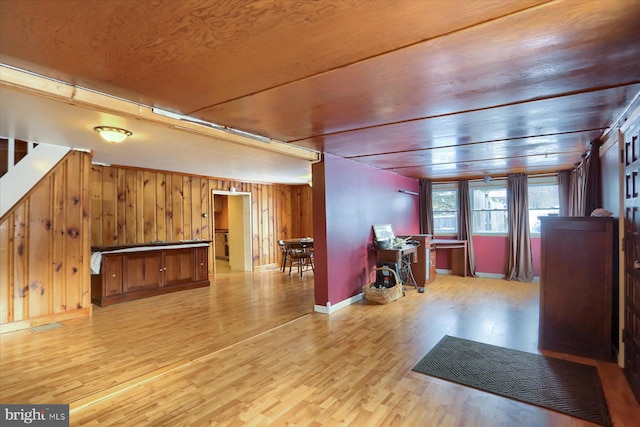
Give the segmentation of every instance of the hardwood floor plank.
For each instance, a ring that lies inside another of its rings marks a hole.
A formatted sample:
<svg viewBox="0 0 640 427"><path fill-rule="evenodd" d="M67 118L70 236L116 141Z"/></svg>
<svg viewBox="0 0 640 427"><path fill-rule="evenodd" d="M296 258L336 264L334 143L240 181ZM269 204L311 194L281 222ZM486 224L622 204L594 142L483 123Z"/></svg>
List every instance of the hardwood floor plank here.
<svg viewBox="0 0 640 427"><path fill-rule="evenodd" d="M413 366L446 334L540 354L537 349L539 284L526 284L493 279L440 276L421 294L409 289L406 297L386 305L369 305L362 301L328 315L311 313L313 302L312 275L289 276L276 269L244 274L233 273L214 280L211 287L170 294L94 310L92 319L64 321L64 327L37 334L21 331L0 335L0 400L4 403L72 403L71 426L279 425L322 426L426 425L431 426L592 426L585 421L410 371ZM640 416L640 410L620 370L615 364L545 352L545 354L598 366L614 426L631 426Z"/></svg>

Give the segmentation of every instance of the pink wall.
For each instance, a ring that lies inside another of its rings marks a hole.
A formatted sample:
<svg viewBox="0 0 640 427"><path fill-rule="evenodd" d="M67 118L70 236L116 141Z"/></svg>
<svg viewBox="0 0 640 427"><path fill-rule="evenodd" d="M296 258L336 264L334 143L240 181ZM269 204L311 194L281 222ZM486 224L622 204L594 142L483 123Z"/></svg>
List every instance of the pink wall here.
<svg viewBox="0 0 640 427"><path fill-rule="evenodd" d="M506 236L487 236L475 235L473 238L474 251L476 268L476 273L484 273L504 275L505 274L508 252L508 241ZM540 277L540 237L531 237L531 246L534 269L534 276ZM436 254L436 266L438 269L451 270L449 251L445 250L438 250ZM447 238L454 239L458 237L454 236L438 236L438 238Z"/></svg>
<svg viewBox="0 0 640 427"><path fill-rule="evenodd" d="M325 154L321 162L313 165L314 252L315 260L315 304L325 306L327 302L335 304L362 292L362 287L370 281L369 273L375 265L375 252L372 247L372 224L391 223L396 234L417 234L419 230L419 201L417 196L401 193L397 190L419 191L418 181L370 167L351 160Z"/></svg>

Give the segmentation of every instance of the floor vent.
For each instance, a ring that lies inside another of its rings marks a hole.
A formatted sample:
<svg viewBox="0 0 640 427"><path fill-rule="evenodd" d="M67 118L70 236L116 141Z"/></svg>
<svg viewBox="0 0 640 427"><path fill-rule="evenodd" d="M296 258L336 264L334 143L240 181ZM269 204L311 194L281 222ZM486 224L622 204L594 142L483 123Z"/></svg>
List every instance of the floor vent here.
<svg viewBox="0 0 640 427"><path fill-rule="evenodd" d="M56 322L37 326L30 328L31 332L36 333L47 331L49 330L58 328L63 326L61 323Z"/></svg>

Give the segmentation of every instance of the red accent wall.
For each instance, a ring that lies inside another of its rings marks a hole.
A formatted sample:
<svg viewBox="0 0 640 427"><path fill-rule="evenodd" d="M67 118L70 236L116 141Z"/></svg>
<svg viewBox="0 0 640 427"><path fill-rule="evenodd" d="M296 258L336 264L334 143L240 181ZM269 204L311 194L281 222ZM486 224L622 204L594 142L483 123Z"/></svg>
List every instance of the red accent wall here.
<svg viewBox="0 0 640 427"><path fill-rule="evenodd" d="M473 239L475 258L476 272L505 275L508 250L507 236L474 236Z"/></svg>
<svg viewBox="0 0 640 427"><path fill-rule="evenodd" d="M401 193L400 189L419 193L419 181L404 177L325 153L322 161L313 165L314 252L315 262L315 304L324 306L328 303L336 304L362 292L362 287L370 281L369 273L375 265L375 252L372 246L372 224L391 223L395 233L399 235L417 234L419 230L419 196Z"/></svg>
<svg viewBox="0 0 640 427"><path fill-rule="evenodd" d="M473 240L476 269L476 273L484 273L504 275L506 272L506 268L508 252L508 240L506 236L490 236L474 235ZM534 269L534 276L540 277L540 237L531 237L531 246ZM451 270L450 257L449 250L441 250L436 251L436 266L438 269ZM458 236L437 236L437 238L450 239L456 239Z"/></svg>

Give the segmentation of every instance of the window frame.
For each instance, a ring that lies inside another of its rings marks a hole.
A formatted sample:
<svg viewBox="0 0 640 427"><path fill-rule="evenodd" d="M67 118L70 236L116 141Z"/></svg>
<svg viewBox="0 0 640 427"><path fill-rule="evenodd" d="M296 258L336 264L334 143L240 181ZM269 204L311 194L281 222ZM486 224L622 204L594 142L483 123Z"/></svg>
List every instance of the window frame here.
<svg viewBox="0 0 640 427"><path fill-rule="evenodd" d="M552 176L536 177L532 177L528 179L528 194L531 187L536 186L556 186L559 192L557 175ZM529 227L530 237L540 237L541 232L535 232L531 230L532 225L531 220L529 222ZM531 218L531 211L542 210L549 210L549 208L532 209L529 205L528 207L529 219ZM559 210L559 193L558 194L558 212ZM528 202L530 199L528 197Z"/></svg>
<svg viewBox="0 0 640 427"><path fill-rule="evenodd" d="M458 195L458 187L457 182L445 182L443 183L433 183L432 188L432 206L434 217L434 230L433 232L434 236L449 236L458 234L458 220L459 216ZM433 205L434 195L435 192L442 192L445 191L455 191L456 195L455 200L455 214L456 218L455 225L455 229L451 230L443 231L435 229L436 225L435 216L437 212L452 212L450 211L436 211Z"/></svg>
<svg viewBox="0 0 640 427"><path fill-rule="evenodd" d="M489 231L491 232L476 231L475 222L473 222L474 212L500 212L504 211L508 222L508 205L503 209L495 209L487 210L483 209L475 210L473 204L474 199L473 194L473 190L494 189L503 189L505 192L505 199L506 201L507 184L507 180L503 178L493 179L488 182L480 181L474 181L469 183L471 209L472 225L472 236L508 236L508 229L503 232Z"/></svg>

